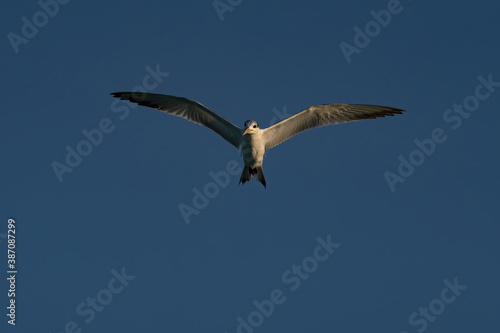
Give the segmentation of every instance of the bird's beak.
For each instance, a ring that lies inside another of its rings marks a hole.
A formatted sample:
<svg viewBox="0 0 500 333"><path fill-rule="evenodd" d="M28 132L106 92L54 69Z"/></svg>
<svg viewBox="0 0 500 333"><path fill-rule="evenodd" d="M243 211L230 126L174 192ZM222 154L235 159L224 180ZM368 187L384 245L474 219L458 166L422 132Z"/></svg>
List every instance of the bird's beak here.
<svg viewBox="0 0 500 333"><path fill-rule="evenodd" d="M243 132L243 136L244 135L250 132L250 127L246 128L247 129Z"/></svg>

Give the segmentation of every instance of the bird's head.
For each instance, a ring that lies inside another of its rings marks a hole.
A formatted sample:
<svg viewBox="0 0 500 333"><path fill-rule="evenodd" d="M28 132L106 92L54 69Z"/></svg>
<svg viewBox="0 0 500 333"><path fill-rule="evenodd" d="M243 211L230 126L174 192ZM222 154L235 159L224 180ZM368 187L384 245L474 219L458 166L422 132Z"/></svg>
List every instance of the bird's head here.
<svg viewBox="0 0 500 333"><path fill-rule="evenodd" d="M254 133L259 130L259 126L257 122L253 120L247 120L244 125L245 126L245 130L243 134L244 135L250 133L250 134Z"/></svg>

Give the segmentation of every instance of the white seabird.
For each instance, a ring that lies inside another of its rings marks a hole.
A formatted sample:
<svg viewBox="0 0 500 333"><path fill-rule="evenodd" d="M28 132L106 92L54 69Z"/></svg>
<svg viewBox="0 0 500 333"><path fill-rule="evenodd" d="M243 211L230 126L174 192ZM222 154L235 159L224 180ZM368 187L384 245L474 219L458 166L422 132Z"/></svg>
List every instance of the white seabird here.
<svg viewBox="0 0 500 333"><path fill-rule="evenodd" d="M246 121L243 129L236 126L198 102L181 97L157 94L136 92L117 92L110 94L115 97L159 110L172 115L177 116L207 127L212 130L241 151L245 165L239 183L244 183L252 179L255 174L259 180L266 188L266 183L262 168L264 153L270 149L299 133L316 127L353 121L401 114L404 110L391 107L372 105L350 104L328 104L312 106L268 128L260 129L258 123L253 120Z"/></svg>

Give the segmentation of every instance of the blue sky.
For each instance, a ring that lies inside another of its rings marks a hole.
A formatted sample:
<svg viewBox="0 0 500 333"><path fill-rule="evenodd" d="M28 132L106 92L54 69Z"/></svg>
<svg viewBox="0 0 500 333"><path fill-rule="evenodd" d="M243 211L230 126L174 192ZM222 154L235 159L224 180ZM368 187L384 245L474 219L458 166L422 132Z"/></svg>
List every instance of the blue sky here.
<svg viewBox="0 0 500 333"><path fill-rule="evenodd" d="M16 222L16 326L7 323L8 281L1 283L2 332L201 332L419 332L494 332L498 327L499 270L498 137L496 125L500 119L499 6L498 2L360 1L171 1L45 2L41 0L4 5L0 26L4 37L1 45L3 106L0 116L1 162L0 237L2 275L7 276L7 226L9 217ZM243 164L238 151L207 129L150 109L116 101L109 93L136 89L195 99L240 126L250 118L264 126L316 104L335 103L380 104L408 110L404 115L320 128L299 135L267 152L263 167L268 186L266 191L256 180L238 187L238 169ZM193 214L183 216L180 207L191 207Z"/></svg>

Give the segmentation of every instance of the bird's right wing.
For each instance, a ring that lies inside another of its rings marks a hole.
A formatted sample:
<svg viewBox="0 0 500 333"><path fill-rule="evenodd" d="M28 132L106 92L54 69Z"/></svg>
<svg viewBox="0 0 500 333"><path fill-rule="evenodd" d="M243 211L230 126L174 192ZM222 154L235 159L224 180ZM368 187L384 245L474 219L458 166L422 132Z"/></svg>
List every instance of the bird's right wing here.
<svg viewBox="0 0 500 333"><path fill-rule="evenodd" d="M265 141L266 149L270 149L299 133L316 127L342 123L365 119L373 119L378 117L391 116L395 114L400 114L405 111L397 108L373 105L345 104L324 104L310 107L264 130L263 136Z"/></svg>
<svg viewBox="0 0 500 333"><path fill-rule="evenodd" d="M134 92L116 92L111 94L115 97L133 102L145 106L157 109L166 113L183 118L190 121L207 127L215 132L238 149L241 144L242 130L227 120L196 101L190 100L185 98L166 95L148 93Z"/></svg>

